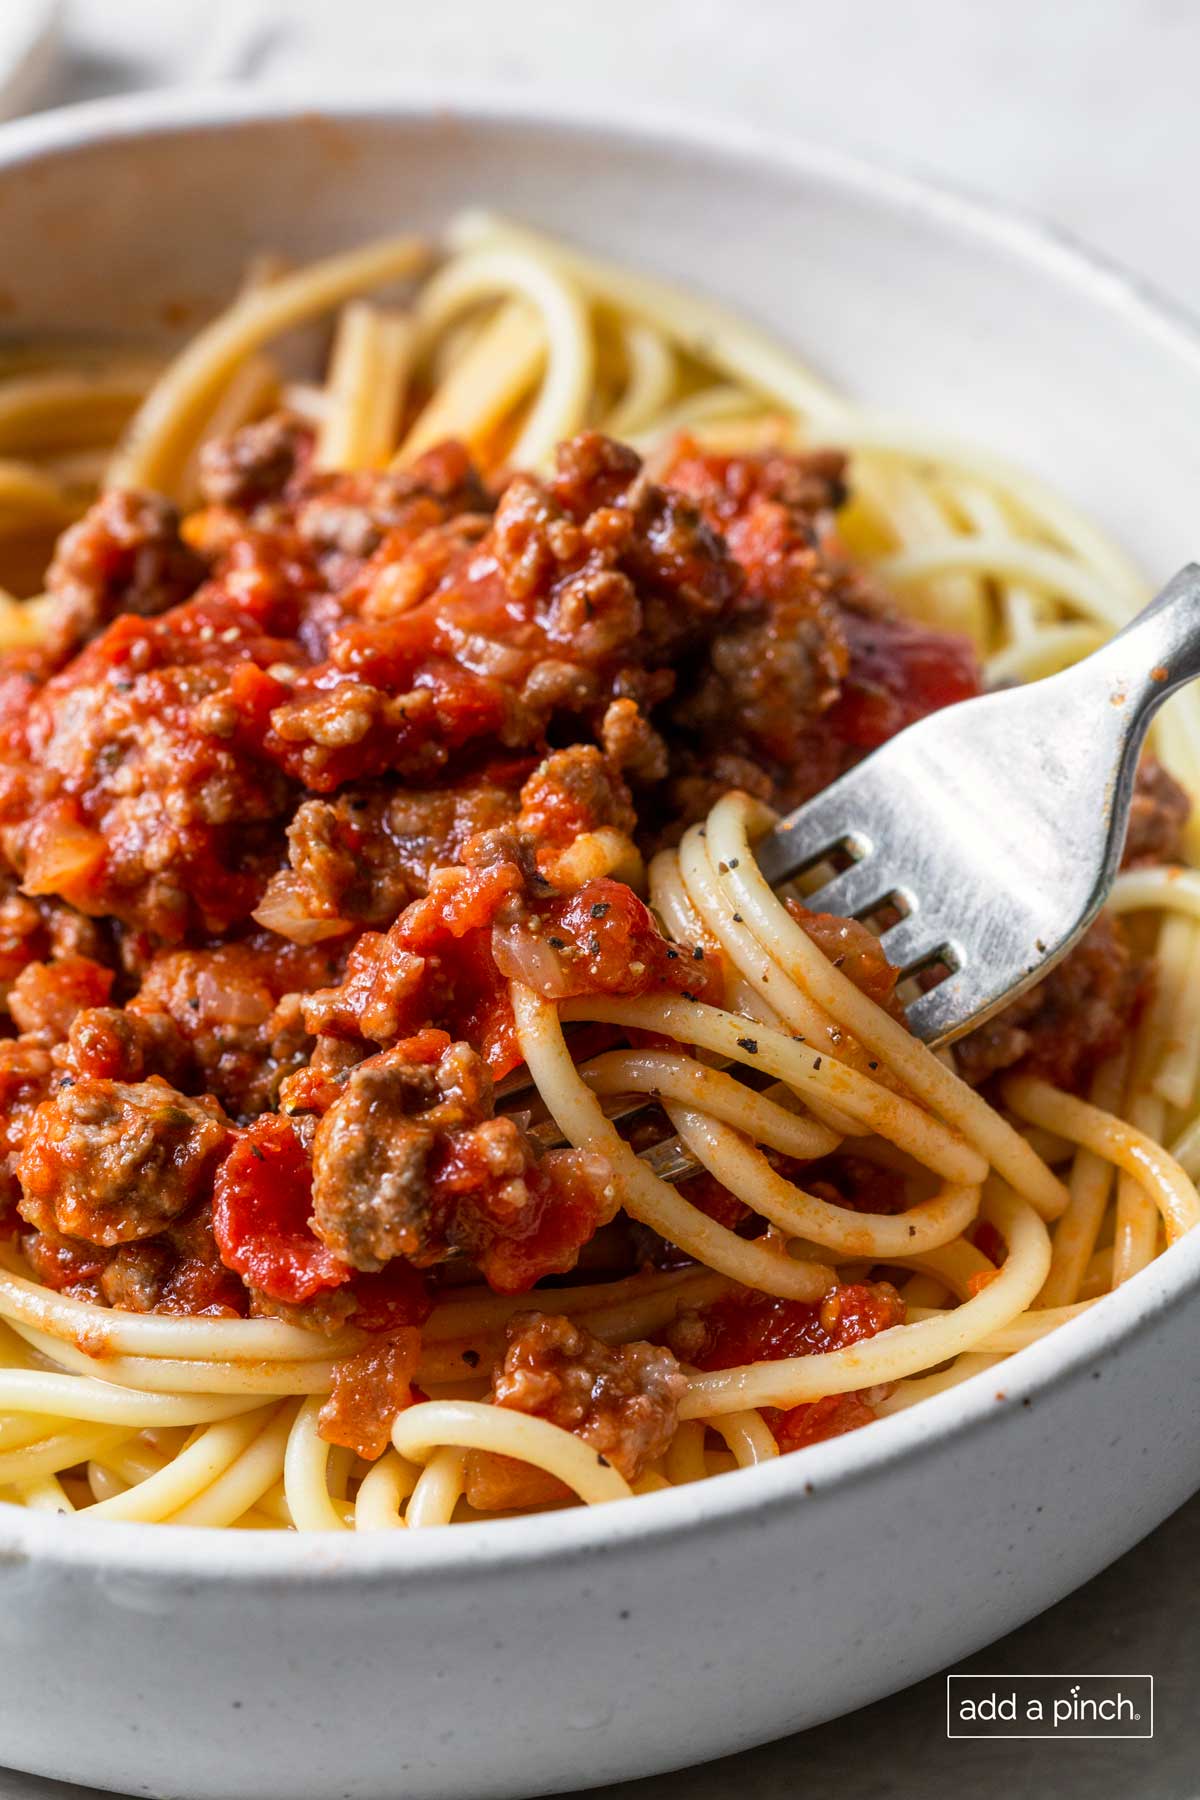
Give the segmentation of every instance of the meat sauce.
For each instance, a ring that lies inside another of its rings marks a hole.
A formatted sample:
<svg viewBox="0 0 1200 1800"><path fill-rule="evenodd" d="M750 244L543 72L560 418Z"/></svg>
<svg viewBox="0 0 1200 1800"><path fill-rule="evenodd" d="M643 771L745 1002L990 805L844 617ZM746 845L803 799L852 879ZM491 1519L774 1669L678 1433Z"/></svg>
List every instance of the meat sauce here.
<svg viewBox="0 0 1200 1800"><path fill-rule="evenodd" d="M887 1281L843 1285L817 1303L788 1300L745 1289L735 1289L705 1308L682 1313L666 1334L677 1357L705 1371L757 1362L827 1353L848 1347L905 1322L905 1305L899 1293ZM788 1452L859 1427L876 1417L866 1396L856 1393L821 1398L786 1410L766 1409L764 1415L782 1452Z"/></svg>
<svg viewBox="0 0 1200 1800"><path fill-rule="evenodd" d="M657 483L630 450L590 432L561 447L553 474L487 491L458 445L443 445L403 473L315 474L308 428L282 414L205 451L202 508L183 520L154 495L109 493L63 538L48 577L53 615L43 648L11 654L0 672L0 997L0 1218L48 1286L132 1310L280 1316L330 1331L349 1321L404 1345L351 1371L328 1405L329 1434L370 1454L372 1408L399 1402L411 1378L411 1339L452 1264L511 1294L568 1270L618 1206L606 1164L573 1149L540 1155L518 1119L496 1116L494 1085L520 1062L507 986L516 975L552 998L666 992L719 1001L720 971L702 946L669 945L640 897L645 860L735 785L784 807L805 798L911 720L979 690L979 672L966 642L898 618L838 551L832 518L844 495L842 460L835 455L712 457L685 443ZM963 1053L975 1079L1020 1059L1075 1083L1127 1023L1141 991L1122 942L1093 936L1069 963ZM887 1326L895 1296L844 1288L837 1322L749 1299L711 1311L691 1360L703 1366L825 1349ZM603 1357L562 1323L521 1328L498 1404L523 1404L542 1352L566 1385ZM895 978L860 926L798 914L815 941L881 1004L891 1005ZM1157 769L1142 784L1131 849L1169 854L1187 805ZM849 1428L865 1403L848 1398L778 1421L781 1444ZM584 1405L582 1429L632 1469L646 1458Z"/></svg>

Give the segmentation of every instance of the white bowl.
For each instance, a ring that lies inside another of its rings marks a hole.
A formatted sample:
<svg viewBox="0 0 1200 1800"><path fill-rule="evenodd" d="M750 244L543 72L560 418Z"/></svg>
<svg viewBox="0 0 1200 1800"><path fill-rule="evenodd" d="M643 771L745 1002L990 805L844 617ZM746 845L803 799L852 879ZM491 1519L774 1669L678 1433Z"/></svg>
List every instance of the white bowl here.
<svg viewBox="0 0 1200 1800"><path fill-rule="evenodd" d="M994 1372L867 1430L762 1468L605 1508L424 1533L362 1538L225 1533L68 1520L0 1506L0 1762L61 1778L170 1795L310 1798L527 1795L646 1774L756 1743L859 1706L965 1656L1057 1600L1132 1545L1200 1485L1200 1386L1185 1378L1200 1317L1200 1232L1086 1315ZM1200 345L1132 284L1029 225L841 156L676 124L607 124L490 102L348 102L314 112L289 101L193 96L95 105L0 131L0 233L5 323L142 329L228 294L247 255L263 245L301 257L392 228L433 227L463 204L487 202L728 299L771 325L856 394L1019 458L1083 503L1159 575L1187 557L1200 475Z"/></svg>

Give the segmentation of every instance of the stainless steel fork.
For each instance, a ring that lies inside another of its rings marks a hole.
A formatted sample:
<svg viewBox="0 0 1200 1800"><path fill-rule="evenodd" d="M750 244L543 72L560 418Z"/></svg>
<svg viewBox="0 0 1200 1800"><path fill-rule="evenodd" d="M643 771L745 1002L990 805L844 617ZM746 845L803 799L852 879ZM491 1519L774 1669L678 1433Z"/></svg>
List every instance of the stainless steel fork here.
<svg viewBox="0 0 1200 1800"><path fill-rule="evenodd" d="M1200 674L1200 566L1189 565L1119 634L1087 658L1052 677L991 693L939 711L905 730L784 820L755 849L767 880L776 886L840 852L850 864L804 900L811 909L865 919L890 904L903 914L879 939L890 962L907 976L941 963L946 977L910 1002L906 1016L913 1033L931 1045L949 1042L980 1023L1043 976L1076 943L1103 905L1121 859L1139 754L1152 717L1168 695Z"/></svg>
<svg viewBox="0 0 1200 1800"><path fill-rule="evenodd" d="M888 960L908 977L940 965L944 977L913 997L905 1012L913 1033L932 1046L951 1041L981 1023L1048 972L1076 943L1101 908L1121 859L1138 758L1152 717L1167 696L1200 674L1200 565L1187 565L1129 625L1094 654L1056 675L950 706L907 728L777 825L754 849L764 875L776 887L839 856L847 865L803 899L809 909L865 920L889 907L902 915L879 938ZM677 1181L698 1167L674 1138L644 1153L658 1174ZM642 1110L645 1102L632 1100L612 1109L617 1118ZM552 1123L533 1128L543 1143L559 1141Z"/></svg>

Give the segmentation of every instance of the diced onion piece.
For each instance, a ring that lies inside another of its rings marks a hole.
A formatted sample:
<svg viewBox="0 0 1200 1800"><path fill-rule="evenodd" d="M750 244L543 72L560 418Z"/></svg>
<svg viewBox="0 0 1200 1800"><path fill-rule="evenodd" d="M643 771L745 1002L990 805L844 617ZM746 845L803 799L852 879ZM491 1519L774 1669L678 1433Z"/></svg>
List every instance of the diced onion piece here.
<svg viewBox="0 0 1200 1800"><path fill-rule="evenodd" d="M560 956L543 936L517 925L495 924L492 936L492 954L497 968L505 978L520 980L547 999L561 998L567 994L569 986Z"/></svg>
<svg viewBox="0 0 1200 1800"><path fill-rule="evenodd" d="M352 929L352 923L339 917L315 917L307 908L294 874L282 871L273 877L252 916L258 924L299 945L310 945L332 937L343 935Z"/></svg>
<svg viewBox="0 0 1200 1800"><path fill-rule="evenodd" d="M246 987L221 981L211 970L203 969L197 979L197 995L206 1018L218 1023L234 1026L256 1026L265 1022L275 1007L269 991L264 985Z"/></svg>

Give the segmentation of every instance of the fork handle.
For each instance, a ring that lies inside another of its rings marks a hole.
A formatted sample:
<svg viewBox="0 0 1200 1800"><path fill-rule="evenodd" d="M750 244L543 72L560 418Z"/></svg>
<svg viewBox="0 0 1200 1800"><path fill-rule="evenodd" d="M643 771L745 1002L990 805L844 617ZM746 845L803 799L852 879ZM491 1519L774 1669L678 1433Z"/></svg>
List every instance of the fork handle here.
<svg viewBox="0 0 1200 1800"><path fill-rule="evenodd" d="M1200 564L1186 564L1134 619L1097 651L1056 675L1029 687L1032 704L1051 708L1061 760L1056 774L1065 798L1087 786L1088 763L1107 764L1110 774L1103 804L1106 847L1088 903L1080 909L1080 931L1101 907L1119 867L1135 785L1138 762L1149 725L1162 703L1200 674Z"/></svg>
<svg viewBox="0 0 1200 1800"><path fill-rule="evenodd" d="M1128 625L1087 660L1087 666L1098 674L1105 673L1111 683L1110 704L1127 710L1123 721L1126 735L1138 744L1156 710L1172 693L1200 675L1200 564L1186 565Z"/></svg>

